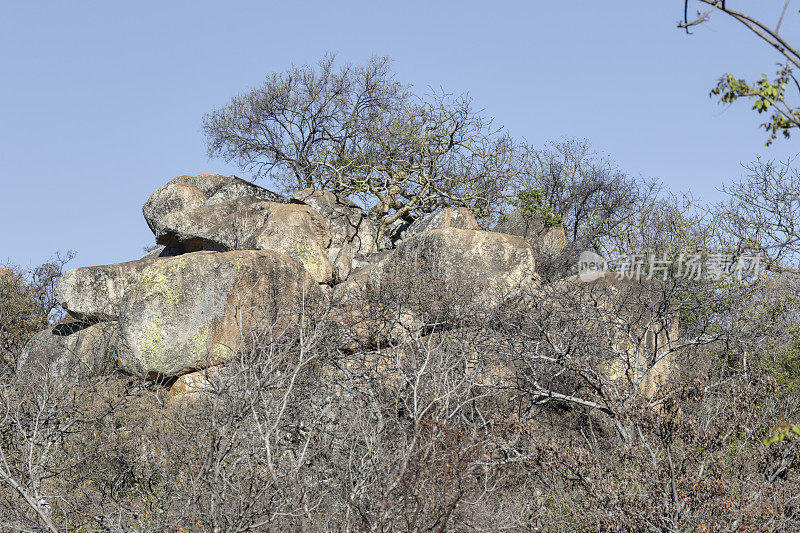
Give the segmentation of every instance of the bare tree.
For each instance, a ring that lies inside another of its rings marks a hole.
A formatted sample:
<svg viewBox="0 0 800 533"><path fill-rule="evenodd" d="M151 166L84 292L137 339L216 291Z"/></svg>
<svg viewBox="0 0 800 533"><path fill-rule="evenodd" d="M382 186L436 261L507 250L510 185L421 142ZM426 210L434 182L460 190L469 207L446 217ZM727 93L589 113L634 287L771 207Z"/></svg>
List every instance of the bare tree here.
<svg viewBox="0 0 800 533"><path fill-rule="evenodd" d="M719 204L716 208L723 237L729 247L737 253L761 254L766 268L777 273L797 273L800 259L800 188L800 175L790 160L780 163L759 160L744 166L748 174L741 180L733 183L722 190L728 195L728 200Z"/></svg>
<svg viewBox="0 0 800 533"><path fill-rule="evenodd" d="M607 157L597 153L588 141L580 139L563 139L549 142L543 149L529 149L525 157L525 171L511 185L515 193L521 190L540 190L543 203L547 208L562 219L568 243L577 250L592 248L599 252L610 252L609 238L622 235L633 229L634 221L651 208L659 191L658 184L629 176Z"/></svg>
<svg viewBox="0 0 800 533"><path fill-rule="evenodd" d="M211 156L220 156L291 187L316 187L363 199L379 223L379 240L389 225L401 219L407 221L445 205L470 206L481 219L488 218L497 210L505 184L520 172L515 145L511 138L474 108L469 98L435 91L425 96L412 94L408 87L395 81L387 58L374 58L362 66L347 65L335 72L333 55L321 60L317 71L306 65L270 75L261 87L233 99L231 103L205 116L204 127Z"/></svg>
<svg viewBox="0 0 800 533"><path fill-rule="evenodd" d="M74 256L74 252L68 252L64 254L58 253L50 260L36 267L25 269L12 265L0 268L0 356L3 360L4 372L13 369L16 363L14 357L33 334L59 318L63 312L58 305L54 296L54 286L64 267Z"/></svg>
<svg viewBox="0 0 800 533"><path fill-rule="evenodd" d="M394 80L390 69L391 61L385 57L374 57L362 66L346 65L336 71L334 55L327 55L320 60L317 70L309 66L293 67L282 73L271 73L260 87L232 99L229 104L205 116L203 122L210 156L220 156L229 161L236 161L244 168L253 169L258 177L270 177L290 187L311 187L320 180L325 163L333 162L358 139L360 122L372 120L395 109L405 97L407 88Z"/></svg>

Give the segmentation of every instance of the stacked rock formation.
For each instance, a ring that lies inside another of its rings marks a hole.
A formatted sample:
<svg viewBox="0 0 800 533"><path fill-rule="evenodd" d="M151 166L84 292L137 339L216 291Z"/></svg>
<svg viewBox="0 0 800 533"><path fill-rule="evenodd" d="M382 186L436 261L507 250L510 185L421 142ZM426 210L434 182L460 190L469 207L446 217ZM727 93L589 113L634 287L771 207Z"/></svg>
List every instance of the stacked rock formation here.
<svg viewBox="0 0 800 533"><path fill-rule="evenodd" d="M77 382L89 373L113 366L140 378L177 377L224 363L235 355L245 330L265 323L276 329L290 327L310 301L324 302L337 310L332 316L347 328L361 328L368 337L381 314L361 301L363 294L401 281L429 294L432 303L468 288L469 295L460 301L474 309L491 311L510 298L521 285L535 281L536 252L531 243L540 237L525 227L515 235L481 230L471 212L464 208L445 208L394 230L391 237L378 244L376 225L359 206L328 191L305 189L287 198L239 178L216 175L178 176L154 191L143 207L143 214L158 246L140 260L70 270L57 282L56 299L76 322L39 333L20 359L20 370L44 372L63 381ZM404 323L411 328L421 320L413 310Z"/></svg>

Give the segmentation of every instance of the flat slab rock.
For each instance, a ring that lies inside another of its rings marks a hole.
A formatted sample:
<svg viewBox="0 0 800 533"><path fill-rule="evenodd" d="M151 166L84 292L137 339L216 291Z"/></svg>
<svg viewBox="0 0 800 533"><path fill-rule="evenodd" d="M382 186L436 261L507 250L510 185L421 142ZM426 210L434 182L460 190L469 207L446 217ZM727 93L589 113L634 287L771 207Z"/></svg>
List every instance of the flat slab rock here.
<svg viewBox="0 0 800 533"><path fill-rule="evenodd" d="M131 284L136 281L143 270L167 258L150 256L135 261L88 267L81 267L67 271L57 282L55 288L55 297L59 304L72 316L80 320L91 322L117 320L124 293Z"/></svg>

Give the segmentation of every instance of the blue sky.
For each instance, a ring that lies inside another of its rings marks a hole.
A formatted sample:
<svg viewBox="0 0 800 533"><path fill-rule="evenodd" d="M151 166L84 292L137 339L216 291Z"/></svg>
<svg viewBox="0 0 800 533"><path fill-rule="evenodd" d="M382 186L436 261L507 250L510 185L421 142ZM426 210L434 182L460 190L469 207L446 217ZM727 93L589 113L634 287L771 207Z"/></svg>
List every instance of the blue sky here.
<svg viewBox="0 0 800 533"><path fill-rule="evenodd" d="M58 249L79 252L71 267L134 260L153 239L141 215L141 206L153 189L179 174L214 173L248 175L220 160L208 160L200 127L202 115L257 84L269 73L295 64L314 63L327 51L337 52L341 61L362 62L373 54L393 56L398 77L423 89L428 86L469 93L477 104L515 135L536 145L564 136L587 138L631 174L658 178L674 191L692 191L698 199L720 199L718 187L742 174L740 164L760 156L780 160L800 152L799 137L766 149L758 118L746 104L722 107L706 96L720 75L729 71L749 77L773 70L778 57L734 23L718 16L689 37L674 27L684 8L680 1L468 2L204 2L3 2L0 10L0 261L33 266ZM759 7L776 20L782 2L767 1ZM797 24L784 23L786 35L797 34Z"/></svg>

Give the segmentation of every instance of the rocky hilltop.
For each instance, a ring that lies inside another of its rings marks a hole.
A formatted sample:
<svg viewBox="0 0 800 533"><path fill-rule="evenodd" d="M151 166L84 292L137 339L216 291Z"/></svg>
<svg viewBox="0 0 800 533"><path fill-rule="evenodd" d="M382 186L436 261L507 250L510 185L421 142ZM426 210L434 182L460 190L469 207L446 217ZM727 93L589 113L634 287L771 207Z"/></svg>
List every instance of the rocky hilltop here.
<svg viewBox="0 0 800 533"><path fill-rule="evenodd" d="M396 224L379 243L375 222L356 204L331 192L307 189L286 197L236 177L201 175L176 177L154 191L143 207L143 215L155 237L156 247L139 260L70 270L57 282L56 299L75 321L37 333L18 362L18 374L34 377L44 371L54 380L75 383L94 372L120 371L145 379L163 379L183 391L198 371L223 364L237 354L250 331L267 329L276 336L322 308L332 329L330 335L343 351L388 343L436 321L464 326L466 317L489 316L513 301L519 303L538 291L537 260L560 253L564 246L564 230L524 217L518 212L509 213L494 231L483 231L467 208L444 208L408 224ZM394 309L380 303L388 293L405 301L400 315L387 319Z"/></svg>

